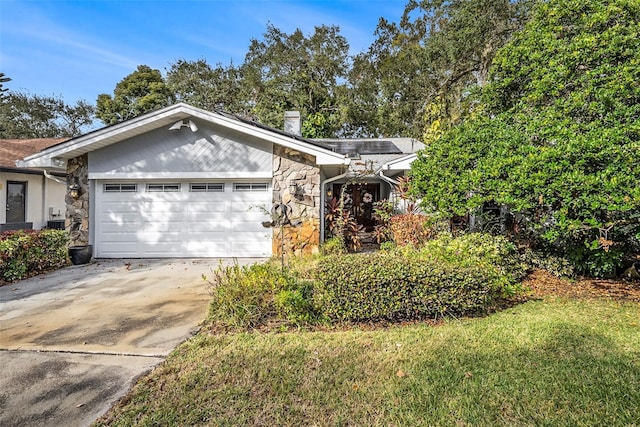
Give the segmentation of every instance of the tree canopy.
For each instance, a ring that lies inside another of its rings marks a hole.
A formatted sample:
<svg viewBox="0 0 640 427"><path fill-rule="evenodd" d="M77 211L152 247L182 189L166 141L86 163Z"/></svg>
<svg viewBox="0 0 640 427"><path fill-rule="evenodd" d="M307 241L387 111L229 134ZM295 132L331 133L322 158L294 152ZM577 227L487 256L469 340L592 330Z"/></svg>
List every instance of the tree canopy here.
<svg viewBox="0 0 640 427"><path fill-rule="evenodd" d="M376 30L377 38L368 51L357 56L350 77L352 88L349 119L353 130L366 129L367 135L406 136L431 138L431 133L438 135L442 130L466 117L470 105L466 102L473 87L484 85L489 68L496 52L526 22L533 0L409 0L400 22L396 23L381 19Z"/></svg>
<svg viewBox="0 0 640 427"><path fill-rule="evenodd" d="M60 96L43 96L11 91L7 91L0 100L0 138L12 139L29 138L57 138L72 137L80 135L92 124L95 108L84 100L77 101L75 105L67 105Z"/></svg>
<svg viewBox="0 0 640 427"><path fill-rule="evenodd" d="M476 210L488 202L505 205L514 213L518 231L529 236L530 240L569 257L581 272L597 275L610 275L623 264L625 254L639 249L640 229L640 84L640 2L625 0L551 0L539 4L531 21L495 56L488 83L480 94L482 103L474 118L451 130L429 144L413 166L413 190L423 198L423 205L444 215L461 214Z"/></svg>
<svg viewBox="0 0 640 427"><path fill-rule="evenodd" d="M174 96L167 86L159 70L153 69L146 65L139 65L137 70L124 78L116 85L113 96L106 94L100 94L97 99L97 105L96 116L107 125L115 124L153 110L167 106L174 102Z"/></svg>

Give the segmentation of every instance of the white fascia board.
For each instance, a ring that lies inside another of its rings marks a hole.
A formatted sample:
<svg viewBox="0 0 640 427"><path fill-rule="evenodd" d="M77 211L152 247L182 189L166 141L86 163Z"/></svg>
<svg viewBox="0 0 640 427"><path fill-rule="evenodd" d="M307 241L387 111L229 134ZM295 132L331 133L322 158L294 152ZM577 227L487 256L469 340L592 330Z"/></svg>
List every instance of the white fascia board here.
<svg viewBox="0 0 640 427"><path fill-rule="evenodd" d="M262 171L258 172L160 172L146 173L142 172L136 173L89 173L88 178L94 180L136 180L159 179L170 179L174 180L189 179L272 179L272 174L268 171Z"/></svg>
<svg viewBox="0 0 640 427"><path fill-rule="evenodd" d="M55 159L65 160L112 144L156 128L153 124L159 122L169 122L186 118L192 116L246 134L314 156L318 165L347 165L350 160L344 155L282 135L211 112L194 107L183 103L179 103L161 110L155 111L97 131L78 137L25 158L23 162L24 167L54 167Z"/></svg>
<svg viewBox="0 0 640 427"><path fill-rule="evenodd" d="M53 164L52 160L57 158L65 160L74 157L67 154L78 151L87 152L92 151L92 146L98 145L103 146L110 145L131 136L126 133L137 128L142 128L147 125L166 119L178 120L189 116L183 112L185 104L178 104L161 110L137 117L121 123L101 129L79 137L70 140L66 142L26 157L22 163L28 167L42 167ZM123 138L119 139L118 135L128 135ZM108 139L113 139L106 144L103 143Z"/></svg>
<svg viewBox="0 0 640 427"><path fill-rule="evenodd" d="M17 160L15 163L17 168L29 168L46 170L50 170L58 172L66 172L67 161L63 159L54 158L46 156L48 157L40 157L36 159L28 161L22 160Z"/></svg>
<svg viewBox="0 0 640 427"><path fill-rule="evenodd" d="M282 135L276 133L213 113L202 110L198 111L194 109L192 115L199 118L242 133L251 135L264 140L314 156L318 165L347 165L351 161L346 156L299 140Z"/></svg>
<svg viewBox="0 0 640 427"><path fill-rule="evenodd" d="M417 154L414 153L407 156L399 158L385 164L381 168L381 170L394 170L401 171L410 170L412 162L417 158Z"/></svg>

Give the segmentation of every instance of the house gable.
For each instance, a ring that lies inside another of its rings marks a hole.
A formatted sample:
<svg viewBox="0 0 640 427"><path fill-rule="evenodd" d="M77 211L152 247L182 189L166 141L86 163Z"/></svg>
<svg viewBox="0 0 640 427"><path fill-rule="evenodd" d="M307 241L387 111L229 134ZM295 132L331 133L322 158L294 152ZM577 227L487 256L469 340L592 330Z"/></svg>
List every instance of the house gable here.
<svg viewBox="0 0 640 427"><path fill-rule="evenodd" d="M112 126L106 127L47 149L41 152L25 158L18 166L48 169L66 169L66 163L70 159L161 129L167 132L189 132L190 128L182 129L180 125L181 121L198 121L214 126L226 129L230 132L237 132L243 135L243 140L260 140L295 150L313 156L317 165L339 165L348 164L349 160L342 154L336 153L327 148L295 136L286 134L224 114L203 110L183 103L179 103L126 121Z"/></svg>
<svg viewBox="0 0 640 427"><path fill-rule="evenodd" d="M193 132L189 129L168 130L163 127L124 141L104 147L89 153L89 179L186 178L231 178L239 176L245 177L268 178L272 176L272 143L199 120L193 120L197 127L197 131Z"/></svg>

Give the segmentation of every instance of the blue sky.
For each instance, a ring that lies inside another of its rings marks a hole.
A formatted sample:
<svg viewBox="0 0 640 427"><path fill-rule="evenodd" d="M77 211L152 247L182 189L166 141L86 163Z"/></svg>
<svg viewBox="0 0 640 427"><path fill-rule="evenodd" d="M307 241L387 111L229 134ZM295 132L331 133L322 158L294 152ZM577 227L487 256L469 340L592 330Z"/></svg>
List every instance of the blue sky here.
<svg viewBox="0 0 640 427"><path fill-rule="evenodd" d="M397 23L408 0L192 0L188 1L114 0L52 0L24 1L0 0L0 71L13 80L4 86L12 90L41 95L61 95L69 105L82 98L94 104L99 93L112 93L117 83L142 63L163 71L178 59L195 60L204 58L211 64L241 64L252 38L261 39L269 22L289 34L298 27L307 35L313 33L314 25L338 25L350 44L352 53L366 50L374 39L374 32L380 16Z"/></svg>

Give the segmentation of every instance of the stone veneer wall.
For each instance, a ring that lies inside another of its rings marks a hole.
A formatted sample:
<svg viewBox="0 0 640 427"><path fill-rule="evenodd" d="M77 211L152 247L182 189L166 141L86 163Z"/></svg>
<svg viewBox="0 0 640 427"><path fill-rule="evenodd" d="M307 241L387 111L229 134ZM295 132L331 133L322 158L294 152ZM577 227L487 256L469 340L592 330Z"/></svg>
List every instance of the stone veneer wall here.
<svg viewBox="0 0 640 427"><path fill-rule="evenodd" d="M67 188L77 182L80 187L78 199L73 199L70 195L68 189L65 197L66 209L66 214L65 227L69 234L70 240L69 246L83 246L89 244L89 206L90 202L89 197L88 162L88 157L86 154L69 160L67 164Z"/></svg>
<svg viewBox="0 0 640 427"><path fill-rule="evenodd" d="M291 208L289 217L293 222L302 221L298 227L286 226L284 232L284 253L298 255L318 252L320 241L320 169L316 165L313 157L285 147L274 145L273 160L273 169L274 173L272 183L273 194L272 199L273 203L283 202ZM281 244L280 229L276 226L273 233L273 255L281 255ZM292 193L290 186L291 182L296 184L296 191Z"/></svg>

